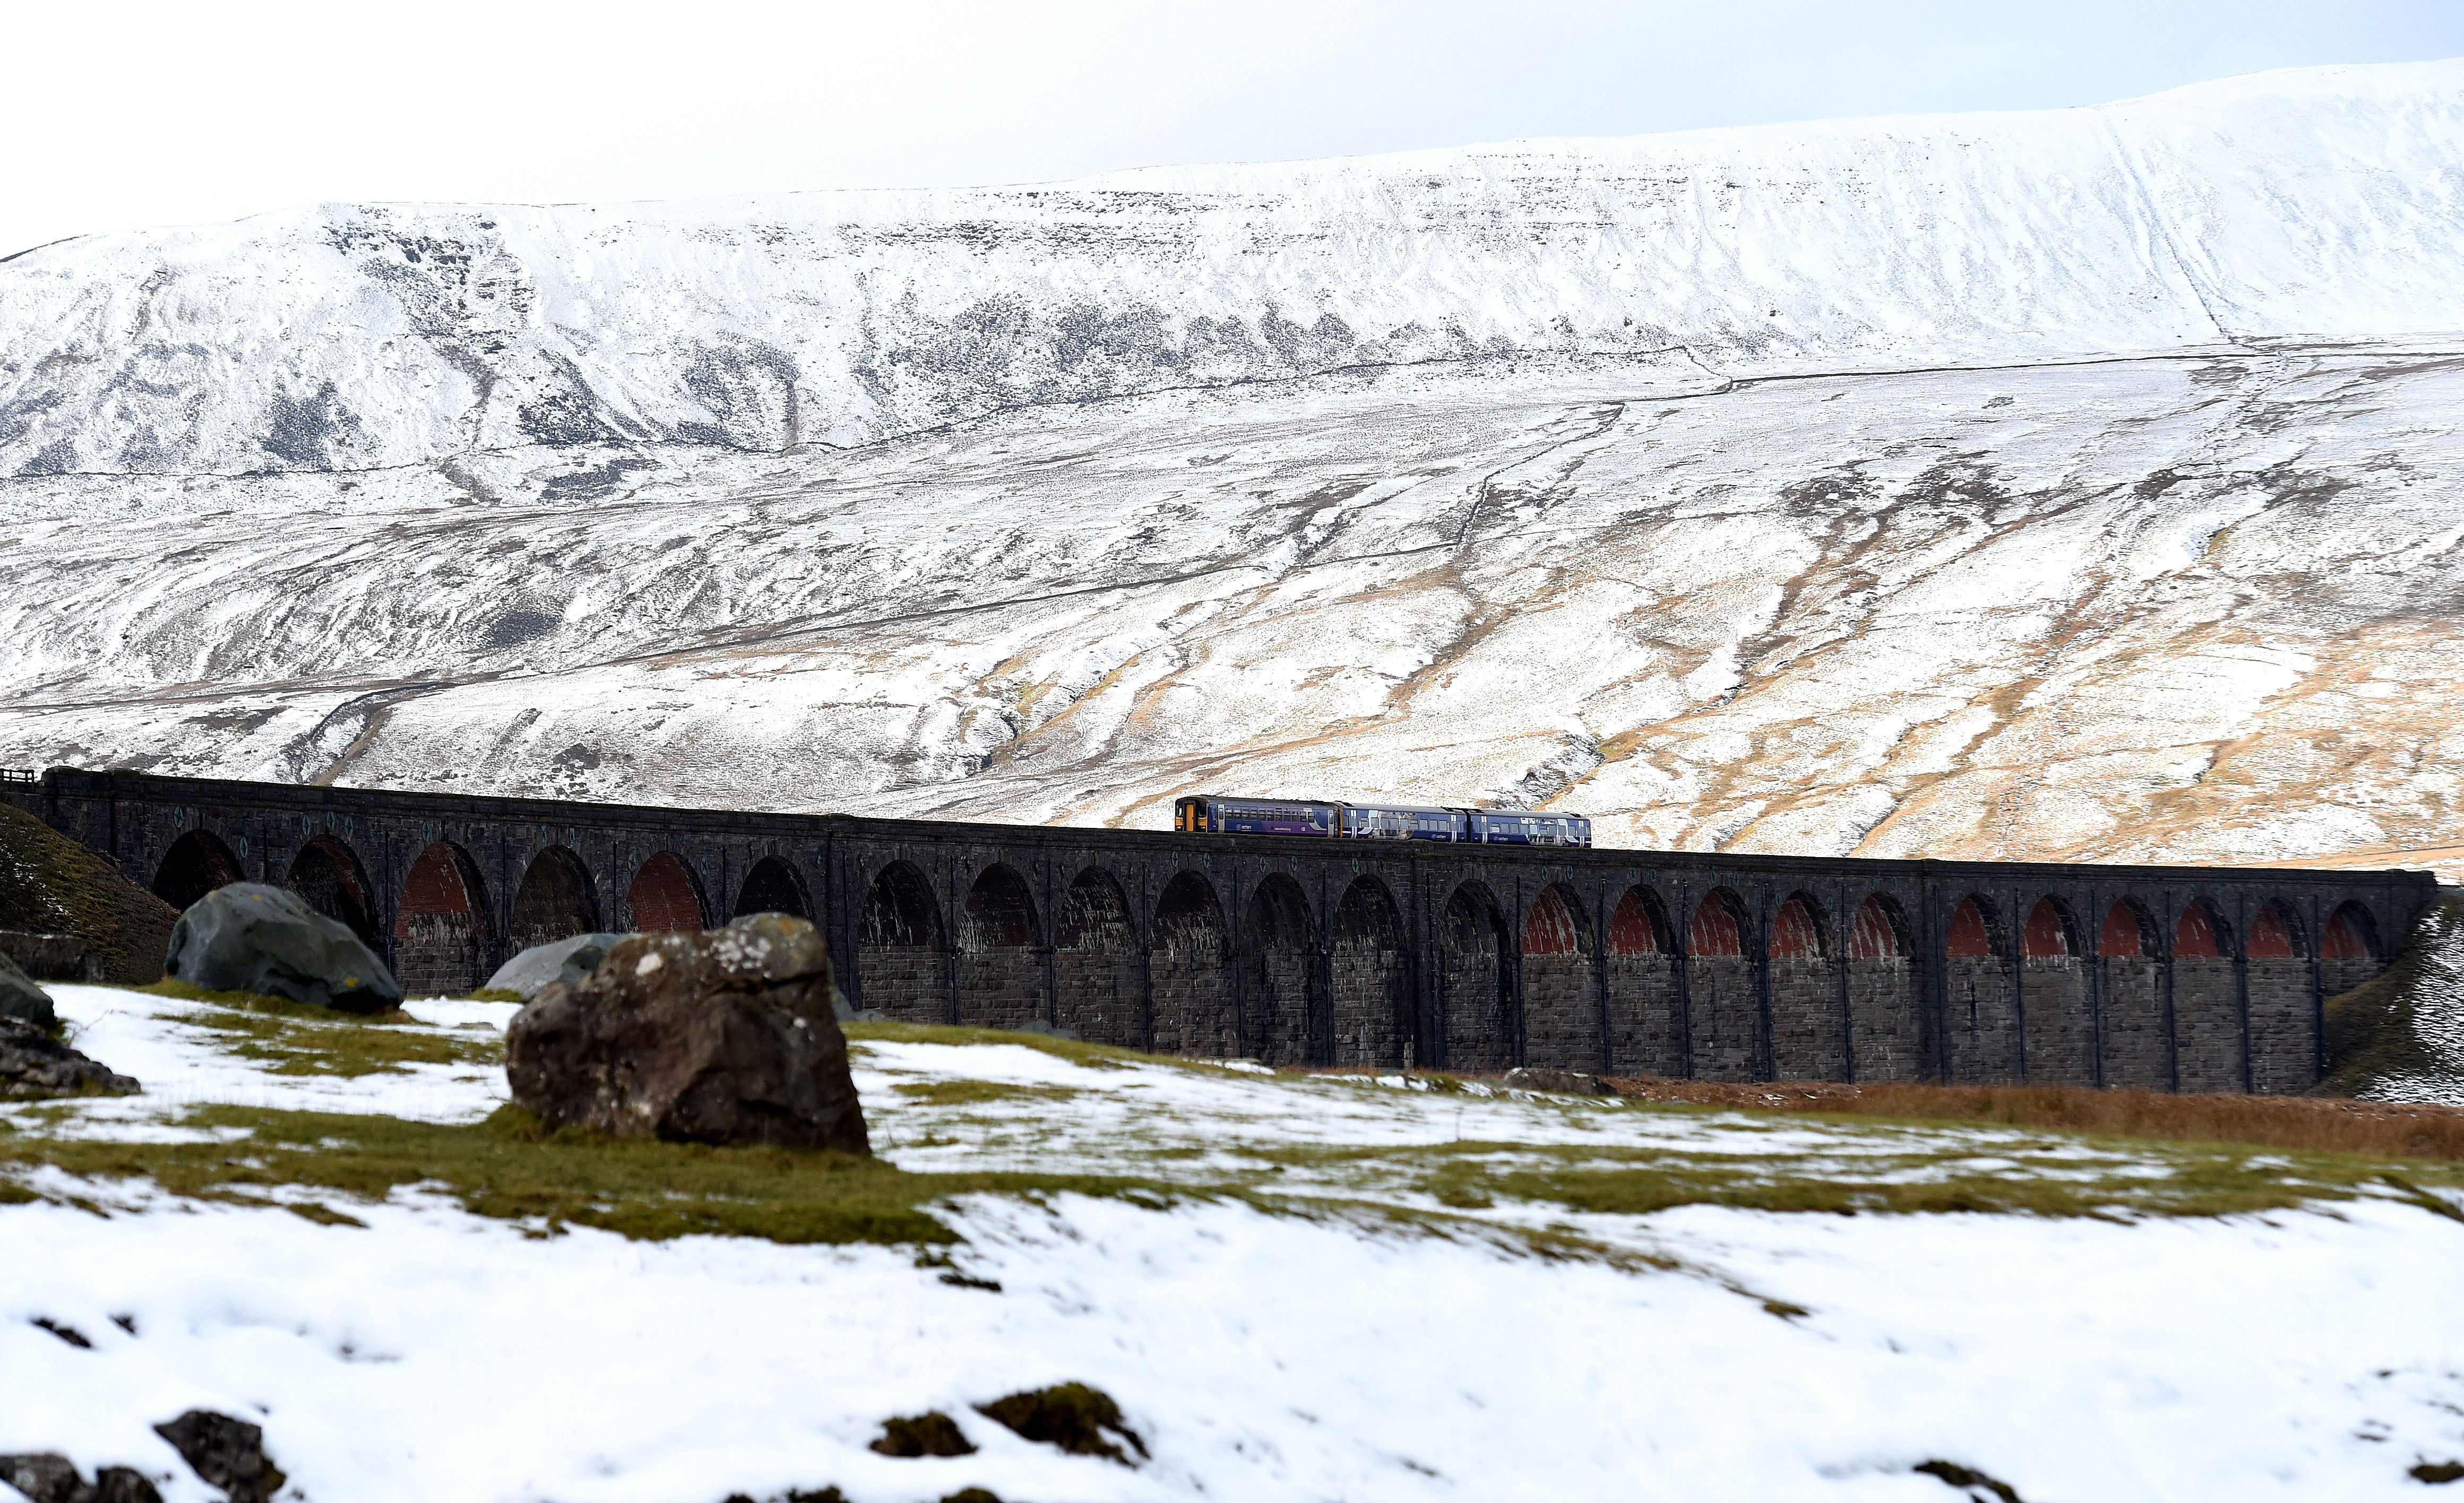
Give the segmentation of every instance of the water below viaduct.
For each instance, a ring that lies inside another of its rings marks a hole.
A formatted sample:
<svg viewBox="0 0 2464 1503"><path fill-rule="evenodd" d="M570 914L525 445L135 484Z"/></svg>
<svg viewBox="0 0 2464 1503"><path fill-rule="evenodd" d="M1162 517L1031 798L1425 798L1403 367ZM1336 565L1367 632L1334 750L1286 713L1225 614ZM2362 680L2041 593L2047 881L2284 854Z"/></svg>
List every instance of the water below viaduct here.
<svg viewBox="0 0 2464 1503"><path fill-rule="evenodd" d="M231 880L285 884L367 939L414 993L469 991L518 948L589 929L694 929L764 909L805 915L825 929L849 1001L894 1018L1012 1028L1037 1022L1131 1047L1267 1061L1494 1070L1520 1064L1708 1079L2040 1081L2207 1092L2301 1092L2321 1077L2322 1000L2375 974L2433 885L2426 873L2001 863L1377 843L730 812L208 780L56 769L6 794L180 907Z"/></svg>

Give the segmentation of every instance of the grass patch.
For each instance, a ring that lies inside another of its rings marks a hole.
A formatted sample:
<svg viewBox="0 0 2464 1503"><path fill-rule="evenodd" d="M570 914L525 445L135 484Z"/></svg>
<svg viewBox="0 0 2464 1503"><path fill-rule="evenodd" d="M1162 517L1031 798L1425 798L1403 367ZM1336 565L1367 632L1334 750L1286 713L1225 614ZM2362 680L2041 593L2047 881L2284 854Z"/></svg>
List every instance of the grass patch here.
<svg viewBox="0 0 2464 1503"><path fill-rule="evenodd" d="M783 1243L946 1244L957 1239L928 1209L934 1202L972 1193L1182 1196L1186 1189L1116 1177L985 1173L909 1173L876 1158L608 1138L570 1129L550 1133L519 1107L505 1106L478 1124L433 1124L382 1117L211 1106L187 1112L184 1125L246 1133L213 1143L160 1144L0 1137L0 1165L27 1168L47 1165L74 1175L105 1179L142 1177L179 1196L241 1204L269 1205L274 1191L308 1189L370 1204L411 1186L449 1195L476 1215L536 1223L544 1233L583 1225L650 1241L694 1234L754 1236ZM348 1218L347 1209L293 1206L296 1214Z"/></svg>
<svg viewBox="0 0 2464 1503"><path fill-rule="evenodd" d="M1081 1094L1072 1088L1047 1085L1024 1085L964 1079L902 1083L892 1087L896 1093L919 1105L953 1106L1028 1100L1064 1101Z"/></svg>
<svg viewBox="0 0 2464 1503"><path fill-rule="evenodd" d="M524 1005L527 1000L517 991L504 988L484 988L451 999L506 1003Z"/></svg>
<svg viewBox="0 0 2464 1503"><path fill-rule="evenodd" d="M410 1064L498 1066L504 1057L501 1037L494 1032L430 1030L399 1009L377 1014L359 1014L253 992L208 991L167 978L135 991L206 1005L207 1011L181 1014L167 1020L215 1034L228 1053L269 1063L273 1074L298 1076L325 1075L351 1078L381 1073L404 1073Z"/></svg>
<svg viewBox="0 0 2464 1503"><path fill-rule="evenodd" d="M1148 1055L1122 1048L1056 1038L1048 1035L977 1027L887 1022L850 1022L841 1025L849 1040L959 1045L1007 1044L1030 1048L1085 1067L1103 1069L1130 1068L1135 1065L1190 1064L1172 1057Z"/></svg>
<svg viewBox="0 0 2464 1503"><path fill-rule="evenodd" d="M0 800L0 928L80 935L91 957L100 960L104 979L115 984L143 983L160 976L177 911L120 872L115 864L77 841L56 833L34 815Z"/></svg>
<svg viewBox="0 0 2464 1503"><path fill-rule="evenodd" d="M1846 1085L1807 1082L1731 1083L1623 1078L1612 1082L1625 1097L1665 1103L1686 1103L1768 1113L1881 1118L1906 1122L1972 1124L2046 1130L2166 1143L2234 1144L2313 1153L2365 1155L2374 1158L2464 1162L2464 1110L2306 1097L2189 1095L2075 1086L1946 1086L1904 1084Z"/></svg>

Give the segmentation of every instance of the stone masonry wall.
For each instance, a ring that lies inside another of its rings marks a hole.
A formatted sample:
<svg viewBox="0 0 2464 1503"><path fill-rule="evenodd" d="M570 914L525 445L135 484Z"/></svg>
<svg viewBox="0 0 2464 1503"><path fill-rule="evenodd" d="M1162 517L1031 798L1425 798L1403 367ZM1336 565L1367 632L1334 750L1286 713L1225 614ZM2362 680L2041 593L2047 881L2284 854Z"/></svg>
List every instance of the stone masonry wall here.
<svg viewBox="0 0 2464 1503"><path fill-rule="evenodd" d="M1136 962L1134 955L1064 949L1055 953L1056 1026L1075 1033L1085 1041L1129 1047L1143 1047L1145 1035Z"/></svg>
<svg viewBox="0 0 2464 1503"><path fill-rule="evenodd" d="M1835 1080L1846 1078L1846 1030L1839 1000L1839 977L1835 962L1819 956L1774 958L1770 963L1772 1078L1783 1080Z"/></svg>
<svg viewBox="0 0 2464 1503"><path fill-rule="evenodd" d="M1695 957L1688 962L1694 1075L1705 1080L1741 1081L1755 1079L1759 1073L1759 1012L1750 962L1736 956Z"/></svg>
<svg viewBox="0 0 2464 1503"><path fill-rule="evenodd" d="M2262 1094L2299 1094L2318 1083L2318 1036L2311 990L2310 961L2305 957L2254 959L2247 962L2254 1091Z"/></svg>
<svg viewBox="0 0 2464 1503"><path fill-rule="evenodd" d="M2243 1089L2241 1017L2234 965L2231 959L2177 956L2173 962L2175 1028L2179 1053L2179 1089L2185 1092L2237 1092Z"/></svg>
<svg viewBox="0 0 2464 1503"><path fill-rule="evenodd" d="M2032 957L2021 961L2021 1000L2026 1036L2025 1076L2031 1081L2074 1084L2092 1084L2096 1078L2096 1039L2088 995L2085 964L2077 956Z"/></svg>
<svg viewBox="0 0 2464 1503"><path fill-rule="evenodd" d="M990 946L961 952L957 959L958 1020L961 1025L1012 1030L1043 1019L1044 978L1040 951L1028 946Z"/></svg>
<svg viewBox="0 0 2464 1503"><path fill-rule="evenodd" d="M1407 996L1408 971L1404 957L1366 939L1338 940L1333 948L1331 1011L1333 1038L1331 1064L1368 1064L1392 1067L1403 1064L1403 1035L1397 1024Z"/></svg>
<svg viewBox="0 0 2464 1503"><path fill-rule="evenodd" d="M1900 1082L1926 1080L1934 1078L1935 1064L1926 1043L1928 1034L1921 1005L1918 969L1903 957L1853 958L1848 964L1850 1007L1854 1025L1855 1078L1860 1081Z"/></svg>
<svg viewBox="0 0 2464 1503"><path fill-rule="evenodd" d="M2170 1049L2163 1003L2161 964L2152 958L2119 957L2102 960L2105 986L2102 1011L2103 1083L2109 1087L2167 1091L2170 1082Z"/></svg>
<svg viewBox="0 0 2464 1503"><path fill-rule="evenodd" d="M1154 1002L1154 1047L1155 1051L1207 1057L1237 1057L1243 1052L1233 1002L1230 971L1218 948L1156 949L1150 959Z"/></svg>
<svg viewBox="0 0 2464 1503"><path fill-rule="evenodd" d="M1948 1000L1946 1049L1951 1084L2005 1084L2018 1081L2018 1034L2010 985L2010 963L1999 956L1950 957L1946 963Z"/></svg>
<svg viewBox="0 0 2464 1503"><path fill-rule="evenodd" d="M879 1011L894 1020L935 1024L948 1021L949 1012L943 955L930 948L864 946L860 948L861 1004L867 1011Z"/></svg>
<svg viewBox="0 0 2464 1503"><path fill-rule="evenodd" d="M1606 959L1610 1040L1615 1071L1622 1075L1678 1078L1685 1073L1685 1032L1678 1004L1676 963L1672 957L1661 953L1612 954Z"/></svg>
<svg viewBox="0 0 2464 1503"><path fill-rule="evenodd" d="M1590 1072L1604 1069L1595 972L1590 957L1576 950L1526 955L1522 964L1526 1063L1536 1066Z"/></svg>
<svg viewBox="0 0 2464 1503"><path fill-rule="evenodd" d="M1515 1026L1510 999L1504 995L1505 984L1511 976L1492 943L1466 949L1445 948L1440 958L1441 995L1445 1034L1444 1064L1452 1070L1497 1072L1513 1067L1515 1060Z"/></svg>
<svg viewBox="0 0 2464 1503"><path fill-rule="evenodd" d="M1314 1049L1312 995L1313 988L1310 957L1298 948L1275 948L1250 957L1245 1000L1250 1013L1245 1034L1253 1056L1271 1065L1304 1065L1313 1062Z"/></svg>

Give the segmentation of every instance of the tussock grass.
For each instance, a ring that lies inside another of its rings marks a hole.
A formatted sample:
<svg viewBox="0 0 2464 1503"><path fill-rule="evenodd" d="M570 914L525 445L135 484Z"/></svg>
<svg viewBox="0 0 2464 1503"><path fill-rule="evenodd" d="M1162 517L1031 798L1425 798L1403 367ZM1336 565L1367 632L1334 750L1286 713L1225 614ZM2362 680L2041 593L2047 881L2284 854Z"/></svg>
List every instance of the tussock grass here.
<svg viewBox="0 0 2464 1503"><path fill-rule="evenodd" d="M2298 1152L2362 1155L2373 1158L2464 1162L2464 1110L2317 1098L2190 1095L2072 1086L1947 1086L1906 1084L1840 1085L1813 1082L1731 1083L1619 1078L1609 1082L1625 1096L1657 1102L1704 1104L1760 1112L1881 1118L1909 1122L1987 1124L2170 1143L2240 1144Z"/></svg>
<svg viewBox="0 0 2464 1503"><path fill-rule="evenodd" d="M350 1202L378 1203L397 1189L413 1187L451 1197L475 1214L534 1224L541 1235L583 1225L649 1241L694 1234L755 1236L784 1243L944 1244L957 1239L927 1208L934 1202L976 1192L1186 1196L1189 1190L1111 1176L911 1173L878 1159L834 1153L611 1139L569 1128L551 1133L520 1107L505 1106L478 1124L433 1124L383 1117L209 1106L186 1113L184 1125L225 1131L227 1141L177 1144L57 1140L20 1134L0 1139L0 1166L48 1165L83 1178L148 1180L176 1196L242 1204L284 1203L315 1220L350 1221ZM36 1193L0 1180L18 1198Z"/></svg>
<svg viewBox="0 0 2464 1503"><path fill-rule="evenodd" d="M951 1079L896 1084L892 1090L918 1105L949 1106L1032 1100L1058 1101L1070 1100L1081 1093L1067 1087L1003 1083L968 1079Z"/></svg>

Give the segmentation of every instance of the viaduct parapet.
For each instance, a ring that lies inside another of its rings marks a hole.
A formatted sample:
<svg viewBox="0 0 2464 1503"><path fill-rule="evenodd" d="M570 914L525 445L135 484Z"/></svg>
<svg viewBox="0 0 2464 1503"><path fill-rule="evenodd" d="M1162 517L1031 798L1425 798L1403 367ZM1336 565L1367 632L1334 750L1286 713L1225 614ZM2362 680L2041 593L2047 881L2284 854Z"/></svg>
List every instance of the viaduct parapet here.
<svg viewBox="0 0 2464 1503"><path fill-rule="evenodd" d="M285 884L370 941L413 993L469 991L518 948L591 929L700 928L755 910L798 913L824 927L850 1002L898 1019L1013 1028L1040 1021L1096 1042L1278 1063L1497 1070L1519 1064L1706 1079L2077 1083L2199 1092L2302 1092L2321 1078L2322 1000L2376 974L2434 884L2428 873L2005 863L1356 842L712 811L222 781L56 769L6 794L180 907L231 880Z"/></svg>

